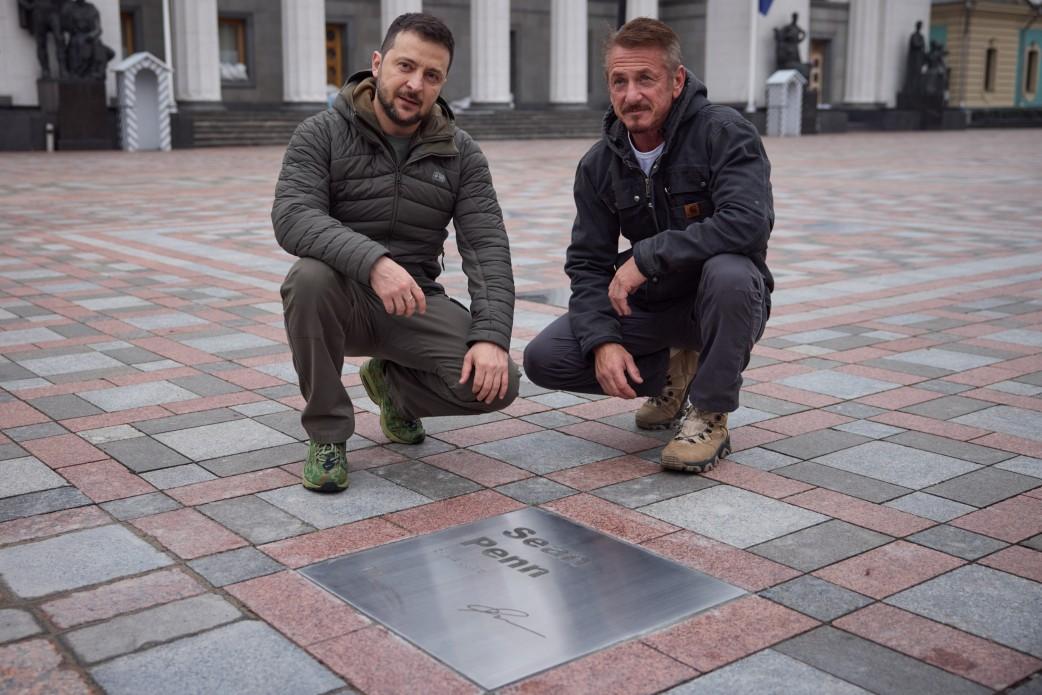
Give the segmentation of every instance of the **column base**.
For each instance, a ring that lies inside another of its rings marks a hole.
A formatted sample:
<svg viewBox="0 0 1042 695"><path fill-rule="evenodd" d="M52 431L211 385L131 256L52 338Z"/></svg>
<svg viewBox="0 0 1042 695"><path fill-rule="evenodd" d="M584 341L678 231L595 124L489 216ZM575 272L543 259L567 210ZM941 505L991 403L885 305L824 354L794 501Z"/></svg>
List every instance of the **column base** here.
<svg viewBox="0 0 1042 695"><path fill-rule="evenodd" d="M512 102L484 102L472 101L465 110L466 112L481 111L492 111L513 110L514 106Z"/></svg>
<svg viewBox="0 0 1042 695"><path fill-rule="evenodd" d="M563 111L583 111L590 110L589 102L560 102L558 103L552 102L548 104L548 110Z"/></svg>

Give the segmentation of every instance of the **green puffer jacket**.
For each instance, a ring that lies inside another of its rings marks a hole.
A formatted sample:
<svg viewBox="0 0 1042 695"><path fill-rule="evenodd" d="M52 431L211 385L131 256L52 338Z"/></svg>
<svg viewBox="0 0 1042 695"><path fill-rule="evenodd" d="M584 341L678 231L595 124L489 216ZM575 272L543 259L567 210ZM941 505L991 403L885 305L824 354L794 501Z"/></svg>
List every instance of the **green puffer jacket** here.
<svg viewBox="0 0 1042 695"><path fill-rule="evenodd" d="M375 83L368 71L354 74L337 98L333 110L311 116L297 127L287 150L276 189L272 217L276 240L290 255L318 259L348 277L367 285L373 263L387 254L411 274L426 294L445 293L438 282L449 221L453 222L471 298L472 325L466 342L490 341L508 350L513 320L514 288L508 240L485 156L468 134L455 126L452 111L441 98L413 137L407 160L399 166L392 148L380 129L373 108Z"/></svg>

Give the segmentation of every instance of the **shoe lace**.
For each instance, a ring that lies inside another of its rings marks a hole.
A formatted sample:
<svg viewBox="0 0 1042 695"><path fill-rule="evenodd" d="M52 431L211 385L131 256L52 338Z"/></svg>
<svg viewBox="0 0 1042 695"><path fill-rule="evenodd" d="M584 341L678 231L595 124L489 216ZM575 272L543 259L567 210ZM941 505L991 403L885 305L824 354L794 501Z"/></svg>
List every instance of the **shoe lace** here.
<svg viewBox="0 0 1042 695"><path fill-rule="evenodd" d="M675 437L675 439L693 443L704 443L710 441L713 433L720 423L720 414L693 408L686 416L680 430Z"/></svg>
<svg viewBox="0 0 1042 695"><path fill-rule="evenodd" d="M338 464L341 458L340 448L335 444L320 444L317 449L315 457L322 461L322 466L325 471L330 471Z"/></svg>

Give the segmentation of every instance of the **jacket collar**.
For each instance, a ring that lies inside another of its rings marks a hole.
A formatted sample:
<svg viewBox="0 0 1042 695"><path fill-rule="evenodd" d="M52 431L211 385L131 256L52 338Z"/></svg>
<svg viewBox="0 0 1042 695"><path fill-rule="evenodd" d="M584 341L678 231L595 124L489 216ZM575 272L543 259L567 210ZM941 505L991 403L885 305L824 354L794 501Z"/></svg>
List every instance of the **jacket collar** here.
<svg viewBox="0 0 1042 695"><path fill-rule="evenodd" d="M373 104L376 87L375 80L370 71L359 71L350 77L336 98L333 109L348 121L358 125L358 130L368 139L389 146L387 138L377 120ZM458 151L453 141L453 136L456 130L454 114L448 104L439 96L428 117L422 121L413 138L416 142L415 148L422 148L424 153L454 155Z"/></svg>

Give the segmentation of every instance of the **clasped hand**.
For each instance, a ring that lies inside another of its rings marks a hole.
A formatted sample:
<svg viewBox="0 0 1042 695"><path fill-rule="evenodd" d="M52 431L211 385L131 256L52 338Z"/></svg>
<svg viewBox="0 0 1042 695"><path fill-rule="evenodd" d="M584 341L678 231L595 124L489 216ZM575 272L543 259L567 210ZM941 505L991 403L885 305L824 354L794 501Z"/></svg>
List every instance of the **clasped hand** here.
<svg viewBox="0 0 1042 695"><path fill-rule="evenodd" d="M382 302L387 313L393 315L410 317L415 313L424 314L426 310L426 298L422 291L410 274L400 265L385 255L377 260L370 272L370 285Z"/></svg>

